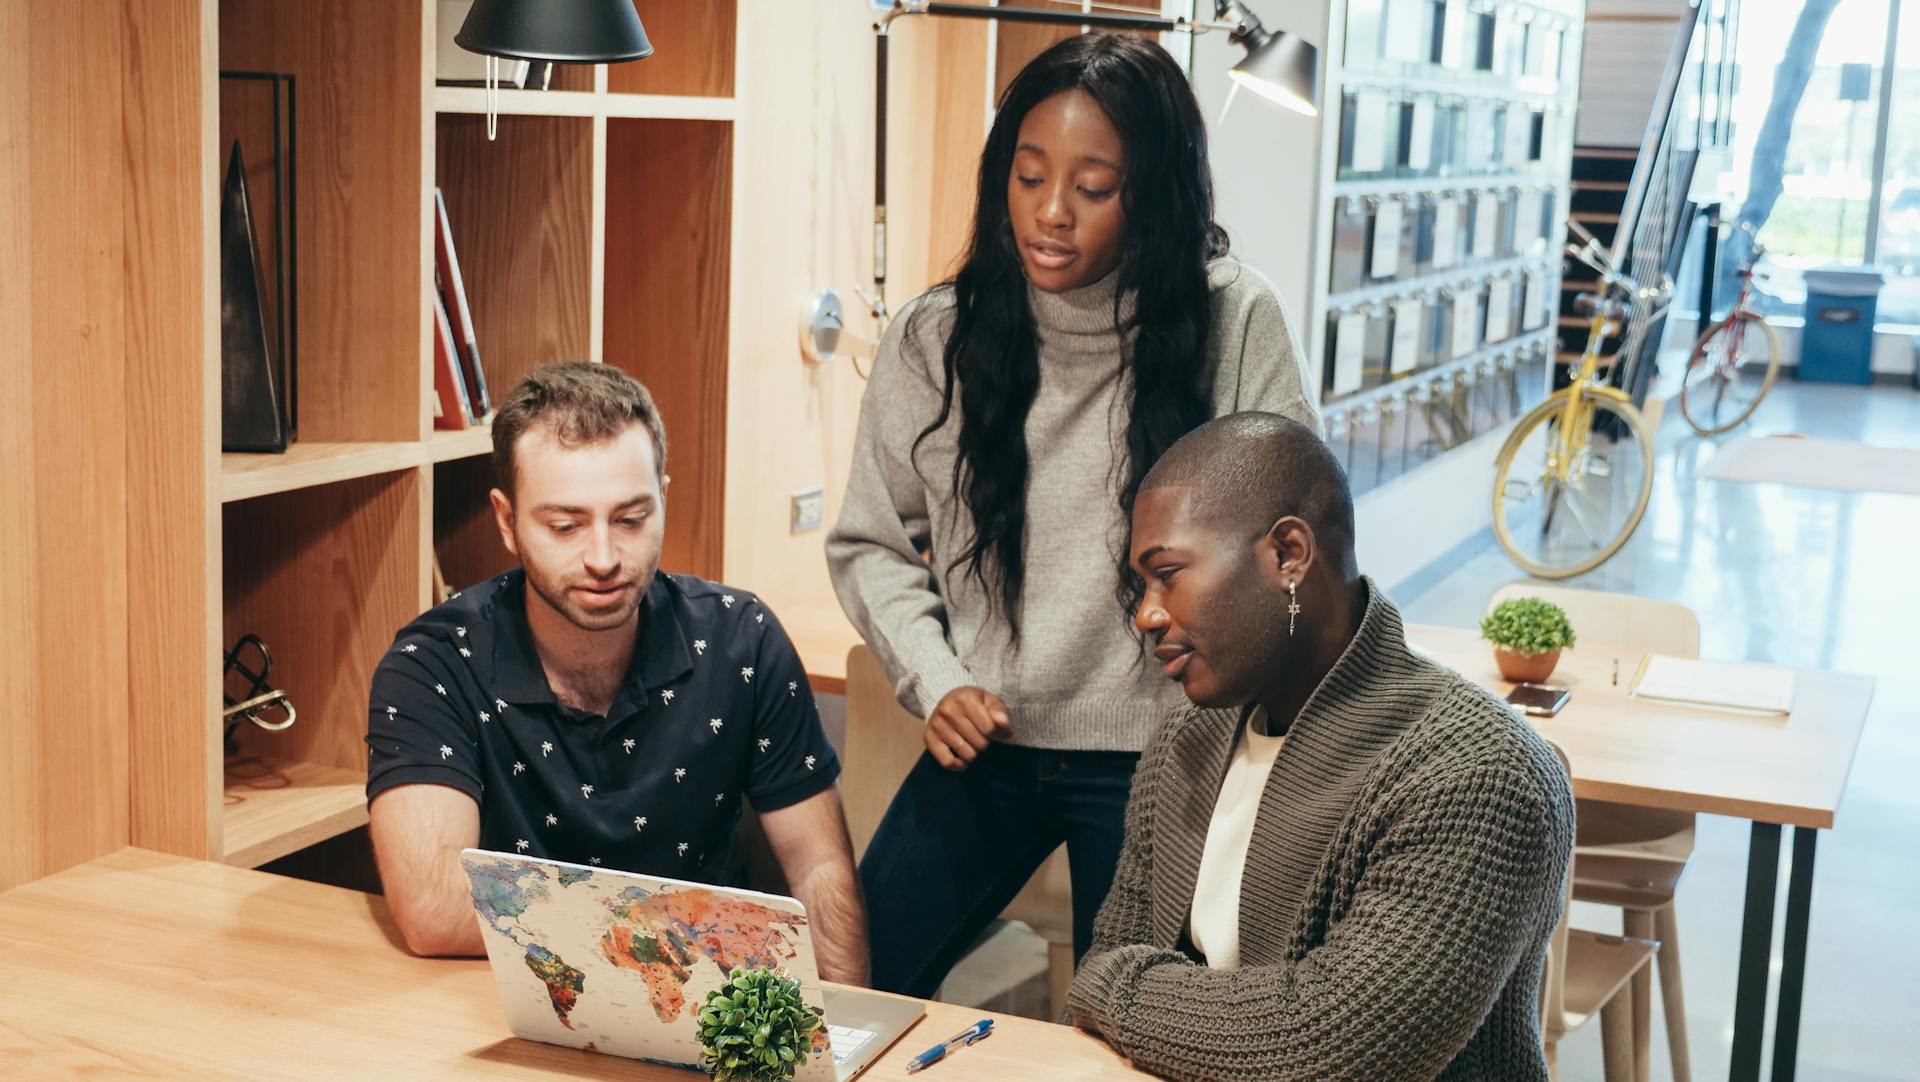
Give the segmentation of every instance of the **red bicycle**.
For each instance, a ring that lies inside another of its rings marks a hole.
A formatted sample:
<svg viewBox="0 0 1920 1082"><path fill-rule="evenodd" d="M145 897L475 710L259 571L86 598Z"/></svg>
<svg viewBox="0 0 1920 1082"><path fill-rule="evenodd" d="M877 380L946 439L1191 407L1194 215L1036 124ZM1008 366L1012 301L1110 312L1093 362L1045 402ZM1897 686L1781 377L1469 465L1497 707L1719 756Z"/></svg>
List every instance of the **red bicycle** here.
<svg viewBox="0 0 1920 1082"><path fill-rule="evenodd" d="M1756 265L1765 253L1756 236L1751 255L1739 272L1740 290L1736 303L1724 318L1714 323L1698 338L1691 352L1679 396L1680 410L1687 423L1703 436L1720 435L1738 426L1753 414L1776 380L1781 362L1777 334L1752 303ZM1752 227L1743 222L1735 224L1752 235Z"/></svg>

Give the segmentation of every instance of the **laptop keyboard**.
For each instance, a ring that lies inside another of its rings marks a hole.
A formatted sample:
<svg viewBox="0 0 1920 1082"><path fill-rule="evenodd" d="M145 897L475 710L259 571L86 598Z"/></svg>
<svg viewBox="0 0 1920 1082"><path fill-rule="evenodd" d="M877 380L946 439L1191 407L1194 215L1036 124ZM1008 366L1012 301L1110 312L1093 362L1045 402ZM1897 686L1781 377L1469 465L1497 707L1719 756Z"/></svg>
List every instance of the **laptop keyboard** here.
<svg viewBox="0 0 1920 1082"><path fill-rule="evenodd" d="M830 1024L827 1026L834 1063L838 1065L854 1054L865 1044L877 1035L872 1031Z"/></svg>

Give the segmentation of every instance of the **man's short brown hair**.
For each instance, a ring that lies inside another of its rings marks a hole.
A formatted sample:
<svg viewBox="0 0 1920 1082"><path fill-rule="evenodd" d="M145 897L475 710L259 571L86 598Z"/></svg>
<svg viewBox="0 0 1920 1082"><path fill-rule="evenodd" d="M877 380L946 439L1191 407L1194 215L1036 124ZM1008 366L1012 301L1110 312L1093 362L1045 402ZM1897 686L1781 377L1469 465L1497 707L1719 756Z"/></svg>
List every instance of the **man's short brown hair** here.
<svg viewBox="0 0 1920 1082"><path fill-rule="evenodd" d="M568 448L591 445L616 438L635 422L646 426L656 451L656 470L664 480L668 447L663 422L649 390L637 380L613 365L579 362L565 362L540 365L520 381L501 402L492 425L493 465L497 484L512 500L517 476L513 450L520 437L537 425L547 425L560 445Z"/></svg>

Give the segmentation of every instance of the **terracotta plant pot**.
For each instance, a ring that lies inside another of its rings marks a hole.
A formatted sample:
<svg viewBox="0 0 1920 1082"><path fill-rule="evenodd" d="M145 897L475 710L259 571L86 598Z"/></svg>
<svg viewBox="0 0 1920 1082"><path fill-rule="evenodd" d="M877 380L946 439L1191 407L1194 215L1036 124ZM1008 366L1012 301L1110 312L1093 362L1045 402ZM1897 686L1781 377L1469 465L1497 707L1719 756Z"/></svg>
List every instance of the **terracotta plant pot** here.
<svg viewBox="0 0 1920 1082"><path fill-rule="evenodd" d="M1504 678L1514 683L1542 683L1550 677L1556 666L1560 653L1559 649L1533 653L1523 653L1496 646L1494 653L1498 668Z"/></svg>

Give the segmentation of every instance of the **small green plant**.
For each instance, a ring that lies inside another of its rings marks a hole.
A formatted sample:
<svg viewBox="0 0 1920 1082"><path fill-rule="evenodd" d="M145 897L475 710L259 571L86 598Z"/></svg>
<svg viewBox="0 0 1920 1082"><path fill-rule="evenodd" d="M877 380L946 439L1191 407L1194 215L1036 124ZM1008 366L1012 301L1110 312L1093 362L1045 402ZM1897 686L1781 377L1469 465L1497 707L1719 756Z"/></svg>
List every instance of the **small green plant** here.
<svg viewBox="0 0 1920 1082"><path fill-rule="evenodd" d="M703 1056L711 1076L720 1082L781 1082L790 1079L812 1049L814 1035L822 1023L820 1014L801 998L799 981L767 968L735 968L726 984L710 992L698 1015Z"/></svg>
<svg viewBox="0 0 1920 1082"><path fill-rule="evenodd" d="M1500 648L1523 654L1537 654L1572 647L1575 643L1575 633L1565 611L1558 606L1541 598L1512 598L1502 602L1482 619L1480 626L1483 639Z"/></svg>

